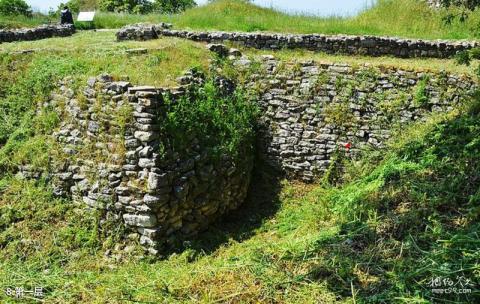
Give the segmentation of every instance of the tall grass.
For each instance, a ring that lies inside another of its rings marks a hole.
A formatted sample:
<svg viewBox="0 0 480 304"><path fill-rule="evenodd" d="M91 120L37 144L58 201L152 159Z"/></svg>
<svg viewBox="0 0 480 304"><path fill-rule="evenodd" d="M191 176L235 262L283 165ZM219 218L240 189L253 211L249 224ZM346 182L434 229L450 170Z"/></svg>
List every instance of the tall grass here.
<svg viewBox="0 0 480 304"><path fill-rule="evenodd" d="M473 12L465 24L457 22L449 26L445 26L442 21L442 16L446 15L446 10L431 10L423 1L413 0L379 0L377 4L353 17L317 17L301 15L292 15L266 8L262 8L242 1L228 0L220 0L212 3L207 6L195 8L172 18L174 25L179 28L208 29L226 30L230 31L237 30L249 32L256 31L290 32L295 33L353 34L383 35L422 38L446 38L450 39L471 38L476 38L480 17L480 11Z"/></svg>
<svg viewBox="0 0 480 304"><path fill-rule="evenodd" d="M260 7L242 0L217 0L207 5L194 8L177 15L168 15L156 14L140 15L109 13L102 12L97 14L95 21L95 28L118 28L128 24L143 22L157 23L162 22L172 22L177 29L188 28L198 30L217 30L250 32L255 31L287 32L292 33L356 34L397 36L411 38L446 39L475 39L480 37L480 10L472 12L466 22L462 23L457 20L450 25L445 25L441 18L447 14L447 9L432 10L423 1L413 0L379 0L376 5L352 17L318 17L299 14L289 14L271 9ZM0 17L0 27L32 26L46 21L46 18L38 17L32 19ZM449 11L456 13L455 8Z"/></svg>
<svg viewBox="0 0 480 304"><path fill-rule="evenodd" d="M35 14L31 17L21 16L8 16L0 15L0 29L22 28L23 27L33 27L37 26L41 24L47 24L57 22L54 18L49 17L42 14Z"/></svg>

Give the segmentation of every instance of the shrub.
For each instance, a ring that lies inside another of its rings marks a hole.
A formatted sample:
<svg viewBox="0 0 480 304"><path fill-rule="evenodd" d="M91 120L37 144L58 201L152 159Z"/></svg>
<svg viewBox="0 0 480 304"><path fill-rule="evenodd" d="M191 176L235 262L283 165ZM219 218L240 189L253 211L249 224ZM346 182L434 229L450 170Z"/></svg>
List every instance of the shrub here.
<svg viewBox="0 0 480 304"><path fill-rule="evenodd" d="M32 16L32 11L30 7L25 1L21 0L0 0L0 15L14 15Z"/></svg>
<svg viewBox="0 0 480 304"><path fill-rule="evenodd" d="M178 13L184 11L189 8L196 6L196 4L194 0L156 0L155 3L156 9L164 13Z"/></svg>
<svg viewBox="0 0 480 304"><path fill-rule="evenodd" d="M143 14L147 13L152 12L153 8L152 2L145 0L99 0L98 3L99 7L102 11L115 12L121 12L130 13Z"/></svg>
<svg viewBox="0 0 480 304"><path fill-rule="evenodd" d="M97 8L97 0L71 0L65 3L61 3L58 7L58 11L62 10L65 5L68 6L71 11L77 13L81 11L82 10L92 10Z"/></svg>
<svg viewBox="0 0 480 304"><path fill-rule="evenodd" d="M182 153L190 148L193 142L197 142L204 148L209 150L213 158L225 154L235 157L241 157L249 149L253 149L254 127L257 110L255 104L246 98L245 93L238 88L233 94L225 96L212 81L208 81L205 86L195 88L191 94L178 100L167 100L167 115L163 124L165 128L165 133L171 136L171 146L175 151Z"/></svg>

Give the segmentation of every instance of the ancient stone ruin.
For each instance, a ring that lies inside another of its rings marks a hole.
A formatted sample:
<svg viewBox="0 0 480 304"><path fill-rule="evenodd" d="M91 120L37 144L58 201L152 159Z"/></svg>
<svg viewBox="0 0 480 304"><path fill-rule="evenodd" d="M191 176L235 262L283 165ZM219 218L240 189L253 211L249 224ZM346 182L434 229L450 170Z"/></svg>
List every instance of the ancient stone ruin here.
<svg viewBox="0 0 480 304"><path fill-rule="evenodd" d="M116 35L118 41L133 40L142 41L146 40L150 40L159 38L159 34L163 30L172 28L172 24L165 23L153 24L145 24L139 23L141 24L134 24L126 26L119 30Z"/></svg>
<svg viewBox="0 0 480 304"><path fill-rule="evenodd" d="M427 40L405 39L390 37L364 36L308 34L297 34L259 33L225 32L199 32L183 30L175 30L167 29L162 25L137 24L123 28L117 33L117 40L145 40L156 39L162 36L169 37L175 37L211 43L233 42L246 47L268 50L293 49L306 49L312 51L353 55L382 56L393 56L403 58L423 57L442 58L451 58L458 52L479 46L477 42L456 42L440 40L431 41Z"/></svg>
<svg viewBox="0 0 480 304"><path fill-rule="evenodd" d="M53 134L64 154L52 166L57 195L68 195L94 209L104 210L108 216L122 222L131 238L137 239L150 253L155 254L195 235L220 216L238 207L246 199L254 158L254 151L246 149L242 160L233 160L227 154L220 161L213 161L197 142L192 142L186 154L181 155L169 150L167 140L169 135L162 131L162 118L166 114L164 104L165 98L179 98L189 92L189 85L202 81L192 71L181 78L182 86L175 88L136 87L126 81L114 81L107 74L91 79L81 95L75 95L66 80L48 105L58 109L65 118L60 130ZM283 62L269 56L258 59L262 66L245 86L257 91L257 99L261 112L259 124L258 144L260 157L292 178L310 182L320 177L328 169L335 154L341 152L352 158L366 148L379 148L390 138L392 129L426 118L433 112L448 112L476 89L476 83L467 77L441 73L408 71L391 68L355 67L336 64L321 64L313 62ZM240 70L249 68L253 59L231 57L232 63ZM25 176L33 176L26 168L20 168ZM352 148L345 149L347 142Z"/></svg>
<svg viewBox="0 0 480 304"><path fill-rule="evenodd" d="M338 154L353 158L366 149L379 149L390 139L393 131L416 121L427 119L431 113L447 112L461 104L477 89L477 82L468 77L441 72L403 70L390 67L354 66L306 61L281 61L272 56L246 57L238 50L214 43L227 40L261 49L302 48L330 52L373 55L392 55L402 57L450 57L458 51L474 47L475 43L424 42L390 38L236 33L197 33L169 30L170 25L161 24L157 26L134 25L121 30L117 35L118 40L139 40L154 39L162 35L212 42L206 47L224 59L211 61L221 83L226 84L225 95L233 91L227 88L237 80L222 77L222 70L226 64L247 78L240 85L251 93L261 112L257 128L257 151L246 146L241 159L234 159L227 154L215 159L195 140L181 154L171 149L168 142L171 135L161 127L168 112L166 101L191 96L191 88L204 83L202 74L192 70L183 76L178 87L166 88L133 85L126 81L115 81L108 74L92 78L80 93L75 93L69 80L63 81L47 105L55 108L63 119L62 127L52 135L62 152L52 158L50 177L54 180L56 195L72 196L74 201L86 204L89 208L103 211L105 216L121 223L130 239L137 240L152 254L157 254L197 234L219 217L239 207L247 196L255 155L291 178L313 183L330 168ZM24 177L39 176L27 166L19 169Z"/></svg>
<svg viewBox="0 0 480 304"><path fill-rule="evenodd" d="M423 72L386 67L352 66L340 64L323 64L310 61L285 63L267 55L263 60L263 77L253 79L249 86L254 87L261 83L260 95L258 101L262 111L261 125L259 138L262 156L272 165L280 169L292 178L311 182L321 177L331 164L332 158L339 153L346 153L347 157L354 157L364 150L370 148L375 149L382 148L385 142L391 138L392 132L395 128L426 119L431 113L447 112L460 105L471 96L478 87L476 81L468 77L439 72Z"/></svg>
<svg viewBox="0 0 480 304"><path fill-rule="evenodd" d="M253 152L246 146L244 159L234 160L227 155L215 160L195 141L181 155L169 149L169 135L162 131L162 119L166 115L165 98L178 99L188 93L189 84L199 79L191 73L182 77L182 82L187 84L177 88L159 88L144 86L136 87L125 81L114 82L108 74L90 79L82 94L75 96L68 81L63 83L58 93L53 95L48 105L54 107L64 119L61 128L53 134L57 142L62 148L63 157L57 157L52 165L53 179L56 185L55 194L72 196L75 201L81 201L91 208L106 211L110 217L123 222L130 234L134 236L153 254L197 233L218 217L236 208L245 200L253 164ZM31 176L27 168L22 168L23 176Z"/></svg>
<svg viewBox="0 0 480 304"><path fill-rule="evenodd" d="M0 43L8 42L21 41L26 41L37 40L55 37L65 37L73 35L75 32L75 27L71 25L43 25L35 28L10 29L4 29L0 30Z"/></svg>

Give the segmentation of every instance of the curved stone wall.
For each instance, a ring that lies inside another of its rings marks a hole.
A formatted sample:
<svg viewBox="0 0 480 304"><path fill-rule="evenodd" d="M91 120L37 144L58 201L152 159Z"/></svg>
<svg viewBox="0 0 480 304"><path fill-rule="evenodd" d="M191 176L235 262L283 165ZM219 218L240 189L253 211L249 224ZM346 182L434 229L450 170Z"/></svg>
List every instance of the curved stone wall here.
<svg viewBox="0 0 480 304"><path fill-rule="evenodd" d="M53 135L63 149L64 157L59 157L51 167L57 168L54 178L56 195L72 195L75 201L81 201L91 208L104 210L125 225L130 239L135 238L153 254L176 245L202 230L218 217L238 207L246 198L253 162L253 151L248 151L242 160L234 160L226 155L215 160L195 141L183 156L169 149L168 141L169 135L161 131L162 121L166 114L165 98L176 99L188 94L188 84L178 88L133 87L129 82L114 82L110 76L104 75L90 80L83 93L75 96L68 83L63 83L60 93L53 96L50 105L56 108L64 118L61 129ZM195 81L195 76L190 73L183 80Z"/></svg>
<svg viewBox="0 0 480 304"><path fill-rule="evenodd" d="M38 40L47 38L58 37L64 37L73 35L75 32L74 26L68 25L44 25L34 28L19 29L7 30L0 30L0 43L9 42Z"/></svg>

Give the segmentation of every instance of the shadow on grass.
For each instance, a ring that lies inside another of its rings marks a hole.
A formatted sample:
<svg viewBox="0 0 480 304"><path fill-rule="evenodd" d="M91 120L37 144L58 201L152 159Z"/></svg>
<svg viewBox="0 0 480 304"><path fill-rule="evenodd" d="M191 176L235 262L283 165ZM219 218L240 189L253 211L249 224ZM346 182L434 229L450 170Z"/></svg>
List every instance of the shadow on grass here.
<svg viewBox="0 0 480 304"><path fill-rule="evenodd" d="M229 242L229 240L242 241L247 239L254 235L255 229L259 228L262 224L276 213L280 205L279 194L281 190L281 173L269 166L256 161L248 194L245 202L236 210L224 216L213 224L205 231L199 234L195 240L188 242L188 248L200 253L208 254L213 252L223 245Z"/></svg>

